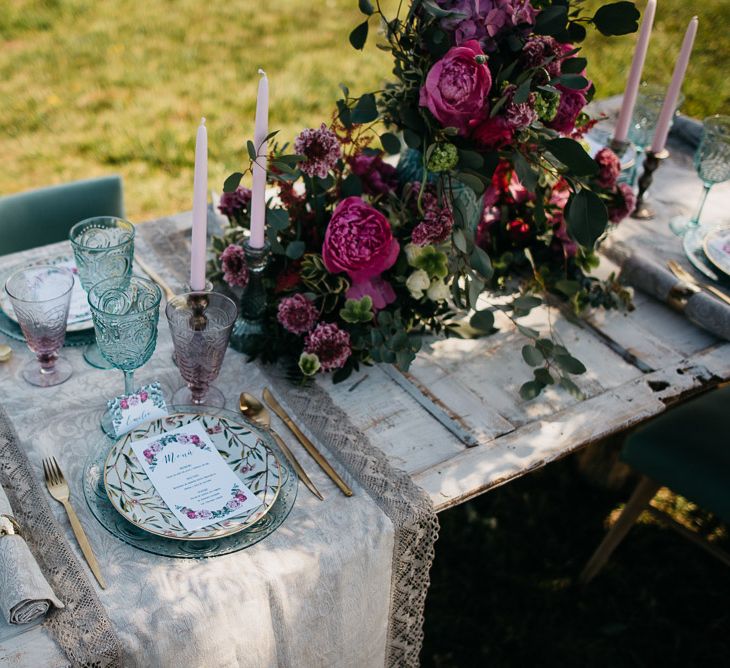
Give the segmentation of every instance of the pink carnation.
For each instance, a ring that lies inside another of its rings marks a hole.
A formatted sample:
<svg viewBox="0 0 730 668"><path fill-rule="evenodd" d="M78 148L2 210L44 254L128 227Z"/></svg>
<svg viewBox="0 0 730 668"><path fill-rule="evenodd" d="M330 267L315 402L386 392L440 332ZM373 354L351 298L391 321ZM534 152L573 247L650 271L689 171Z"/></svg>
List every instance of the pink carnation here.
<svg viewBox="0 0 730 668"><path fill-rule="evenodd" d="M634 209L636 205L636 197L631 187L626 183L619 183L617 187L617 191L614 199L615 205L608 208L608 214L609 220L613 223L618 223L631 213Z"/></svg>
<svg viewBox="0 0 730 668"><path fill-rule="evenodd" d="M597 179L598 186L608 189L614 189L619 175L621 171L621 165L618 157L610 148L606 147L596 153L594 158L600 167Z"/></svg>
<svg viewBox="0 0 730 668"><path fill-rule="evenodd" d="M315 329L306 336L304 349L307 353L316 354L324 371L328 371L342 367L351 354L350 335L333 323L320 323Z"/></svg>
<svg viewBox="0 0 730 668"><path fill-rule="evenodd" d="M451 210L447 207L441 207L436 200L426 211L423 221L418 224L413 230L411 239L414 244L418 246L424 246L430 244L437 244L446 240L450 234L453 227L454 220ZM424 203L426 199L424 196Z"/></svg>
<svg viewBox="0 0 730 668"><path fill-rule="evenodd" d="M243 248L234 244L230 244L223 252L220 257L221 264L224 275L224 281L230 286L246 287L248 280L248 269Z"/></svg>
<svg viewBox="0 0 730 668"><path fill-rule="evenodd" d="M319 314L314 304L306 297L302 294L298 293L290 297L285 298L281 300L278 306L277 318L280 324L288 331L295 334L303 334L311 330L317 322Z"/></svg>
<svg viewBox="0 0 730 668"><path fill-rule="evenodd" d="M294 146L297 154L305 156L304 160L297 165L301 171L311 177L315 176L326 178L328 173L336 164L341 155L341 148L338 136L323 123L319 129L305 129L296 137Z"/></svg>

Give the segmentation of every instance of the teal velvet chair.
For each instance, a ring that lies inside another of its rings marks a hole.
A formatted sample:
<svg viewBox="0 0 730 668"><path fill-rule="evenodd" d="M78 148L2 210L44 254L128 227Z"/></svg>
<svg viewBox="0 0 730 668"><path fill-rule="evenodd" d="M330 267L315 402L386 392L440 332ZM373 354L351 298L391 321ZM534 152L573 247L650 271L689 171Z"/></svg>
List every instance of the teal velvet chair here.
<svg viewBox="0 0 730 668"><path fill-rule="evenodd" d="M649 504L660 487L667 487L709 511L730 524L730 431L727 420L730 413L730 384L708 392L669 411L637 430L628 437L621 453L621 459L636 471L642 474L642 478L618 519L588 562L580 577L580 581L585 584L597 575L642 512L647 510L730 566L730 555L704 540Z"/></svg>
<svg viewBox="0 0 730 668"><path fill-rule="evenodd" d="M67 239L70 228L78 221L98 215L124 216L122 178L116 175L67 183L0 197L0 255L6 254Z"/></svg>

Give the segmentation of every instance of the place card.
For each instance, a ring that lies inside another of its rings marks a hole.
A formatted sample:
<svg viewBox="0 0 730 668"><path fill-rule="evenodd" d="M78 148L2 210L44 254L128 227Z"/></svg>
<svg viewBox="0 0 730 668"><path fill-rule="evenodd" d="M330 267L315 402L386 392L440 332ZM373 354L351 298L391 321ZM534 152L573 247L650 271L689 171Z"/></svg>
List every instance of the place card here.
<svg viewBox="0 0 730 668"><path fill-rule="evenodd" d="M193 531L251 511L259 507L261 502L229 467L210 439L204 427L197 420L178 428L146 439L134 441L130 444L137 458L160 496L187 531Z"/></svg>
<svg viewBox="0 0 730 668"><path fill-rule="evenodd" d="M158 381L140 388L137 392L127 395L121 395L107 402L112 419L112 425L116 436L120 436L130 431L140 424L157 418L166 416L168 412L161 387Z"/></svg>

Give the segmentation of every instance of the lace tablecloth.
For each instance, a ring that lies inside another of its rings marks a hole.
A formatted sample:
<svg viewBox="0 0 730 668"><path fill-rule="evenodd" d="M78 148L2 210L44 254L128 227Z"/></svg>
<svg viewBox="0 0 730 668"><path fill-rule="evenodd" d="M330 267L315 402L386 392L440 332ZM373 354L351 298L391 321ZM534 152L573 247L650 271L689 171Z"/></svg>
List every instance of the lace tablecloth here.
<svg viewBox="0 0 730 668"><path fill-rule="evenodd" d="M122 666L404 666L417 664L422 636L422 614L438 524L429 499L406 475L392 468L383 455L349 425L347 418L317 386L302 393L266 375L261 368L229 349L218 383L233 410L240 390L258 394L266 384L278 387L302 426L334 463L355 493L346 499L281 426L275 423L326 498L321 503L301 485L295 507L283 526L265 540L242 552L207 560L177 560L151 555L130 547L105 531L94 519L83 501L80 480L86 455L102 437L98 424L104 400L123 391L122 374L117 371L98 371L85 364L79 349L64 349L63 354L74 366L74 376L56 388L38 389L25 384L19 372L30 354L21 343L6 341L14 348L13 360L0 368L0 396L29 460L32 474L41 481L41 457L55 455L71 483L72 498L110 587L102 592L93 585L120 642ZM139 226L137 251L175 287L184 281L185 236L179 235L180 221L163 221ZM160 380L168 397L182 382L170 359L171 343L164 315L160 322L158 347L151 361L136 374L139 384ZM84 572L93 581L74 540L60 504L51 506ZM2 261L18 262L19 256L9 256Z"/></svg>

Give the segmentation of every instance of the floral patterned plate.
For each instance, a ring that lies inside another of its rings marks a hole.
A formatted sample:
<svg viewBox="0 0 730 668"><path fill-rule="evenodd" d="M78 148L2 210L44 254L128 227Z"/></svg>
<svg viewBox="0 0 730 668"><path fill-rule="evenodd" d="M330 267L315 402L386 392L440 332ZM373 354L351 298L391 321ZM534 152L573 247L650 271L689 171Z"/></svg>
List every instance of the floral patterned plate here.
<svg viewBox="0 0 730 668"><path fill-rule="evenodd" d="M712 264L727 276L730 276L730 226L722 226L711 230L705 237L704 242L704 250L705 254Z"/></svg>
<svg viewBox="0 0 730 668"><path fill-rule="evenodd" d="M282 472L280 462L267 442L271 437L242 418L235 421L224 417L209 414L180 412L144 424L118 439L109 452L104 465L104 487L113 506L128 521L147 532L175 540L209 540L229 536L245 529L258 521L268 513L278 496L282 481ZM206 430L218 450L230 467L258 498L262 504L249 513L226 519L216 524L193 531L186 531L158 494L136 457L130 445L131 441L158 435L192 422L199 421Z"/></svg>
<svg viewBox="0 0 730 668"><path fill-rule="evenodd" d="M63 267L71 270L74 276L74 284L72 289L71 300L67 322L67 332L77 332L92 329L93 323L86 293L81 286L76 265L72 255L61 254L57 256L42 258L29 264L40 264ZM7 317L13 321L17 322L11 302L4 290L0 288L0 307ZM15 266L3 272L2 281L3 286L8 276L22 266Z"/></svg>

